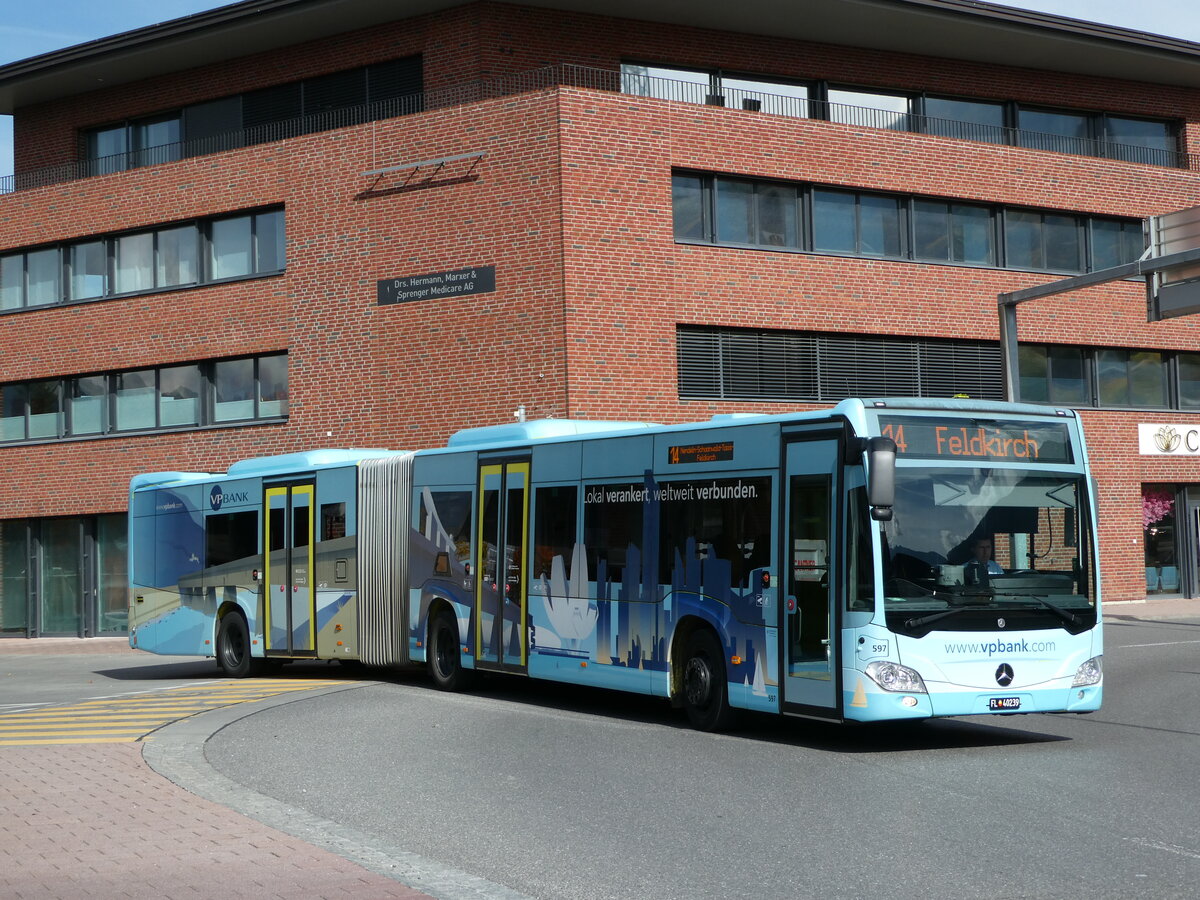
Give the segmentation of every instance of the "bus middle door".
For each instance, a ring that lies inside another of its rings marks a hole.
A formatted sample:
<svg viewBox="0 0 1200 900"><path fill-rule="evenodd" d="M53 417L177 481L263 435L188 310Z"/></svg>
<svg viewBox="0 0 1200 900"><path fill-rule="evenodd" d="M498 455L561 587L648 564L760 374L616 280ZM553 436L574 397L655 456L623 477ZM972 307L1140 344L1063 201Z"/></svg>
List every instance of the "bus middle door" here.
<svg viewBox="0 0 1200 900"><path fill-rule="evenodd" d="M525 459L483 460L480 465L477 518L480 532L477 547L475 591L475 632L476 662L480 667L524 672L527 661L527 566L529 527L529 493L530 461Z"/></svg>

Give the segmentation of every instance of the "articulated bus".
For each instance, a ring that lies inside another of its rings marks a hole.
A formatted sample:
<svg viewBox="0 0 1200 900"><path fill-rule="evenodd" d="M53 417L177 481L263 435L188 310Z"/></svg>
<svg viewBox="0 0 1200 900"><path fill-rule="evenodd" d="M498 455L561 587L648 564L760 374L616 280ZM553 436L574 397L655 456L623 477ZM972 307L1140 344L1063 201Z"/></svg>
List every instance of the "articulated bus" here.
<svg viewBox="0 0 1200 900"><path fill-rule="evenodd" d="M853 399L823 411L777 415L729 415L683 426L551 419L461 430L442 448L412 452L325 450L240 461L221 474L166 472L135 476L130 491L130 646L155 653L212 656L229 677L258 673L289 660L334 659L381 667L425 666L438 688L463 690L482 672L497 672L668 697L701 730L725 728L739 709L857 722L963 715L1095 711L1102 699L1102 639L1094 496L1079 420L1071 410L964 400Z"/></svg>

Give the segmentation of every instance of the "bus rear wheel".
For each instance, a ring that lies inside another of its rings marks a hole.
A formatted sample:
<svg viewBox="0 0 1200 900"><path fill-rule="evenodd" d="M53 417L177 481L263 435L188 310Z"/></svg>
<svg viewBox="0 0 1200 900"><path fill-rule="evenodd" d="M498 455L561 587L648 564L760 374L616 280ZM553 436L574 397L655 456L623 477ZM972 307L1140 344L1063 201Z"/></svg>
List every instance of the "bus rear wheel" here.
<svg viewBox="0 0 1200 900"><path fill-rule="evenodd" d="M446 691L459 691L468 687L473 673L463 668L461 661L458 620L449 609L443 607L433 617L428 627L428 637L427 664L431 678L438 689Z"/></svg>
<svg viewBox="0 0 1200 900"><path fill-rule="evenodd" d="M221 619L217 636L216 656L219 666L228 677L244 678L256 673L258 668L251 654L249 631L245 618L238 612L229 612Z"/></svg>
<svg viewBox="0 0 1200 900"><path fill-rule="evenodd" d="M689 720L693 727L702 731L719 731L727 728L734 723L735 713L729 704L726 672L720 645L710 630L702 629L695 632L688 641L682 678L684 706Z"/></svg>

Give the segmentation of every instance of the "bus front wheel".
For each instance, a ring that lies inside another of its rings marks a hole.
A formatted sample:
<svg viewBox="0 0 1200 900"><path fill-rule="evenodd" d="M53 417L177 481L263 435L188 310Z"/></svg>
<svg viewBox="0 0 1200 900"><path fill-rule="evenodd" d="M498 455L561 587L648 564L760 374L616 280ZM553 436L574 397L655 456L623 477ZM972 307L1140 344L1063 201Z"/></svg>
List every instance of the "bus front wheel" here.
<svg viewBox="0 0 1200 900"><path fill-rule="evenodd" d="M688 641L683 672L683 700L688 719L694 728L704 731L717 731L725 729L733 723L735 713L729 705L726 672L720 645L711 631L702 629L695 632Z"/></svg>
<svg viewBox="0 0 1200 900"><path fill-rule="evenodd" d="M442 607L429 624L429 644L427 652L427 663L431 678L438 689L446 691L458 691L468 687L472 673L462 667L459 643L459 629L458 620L449 609Z"/></svg>
<svg viewBox="0 0 1200 900"><path fill-rule="evenodd" d="M218 663L223 672L229 677L240 678L248 677L256 671L255 662L251 654L249 631L246 620L240 613L230 612L222 618L218 629L216 654Z"/></svg>

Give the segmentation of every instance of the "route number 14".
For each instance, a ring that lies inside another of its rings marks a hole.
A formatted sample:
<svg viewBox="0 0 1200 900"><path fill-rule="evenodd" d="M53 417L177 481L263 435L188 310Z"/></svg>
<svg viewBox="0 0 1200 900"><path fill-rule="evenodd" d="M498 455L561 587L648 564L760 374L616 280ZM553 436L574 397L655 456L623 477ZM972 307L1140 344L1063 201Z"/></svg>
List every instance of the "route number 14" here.
<svg viewBox="0 0 1200 900"><path fill-rule="evenodd" d="M908 450L904 435L904 425L895 425L890 423L883 426L882 431L883 436L891 439L895 442L898 453L904 453Z"/></svg>

